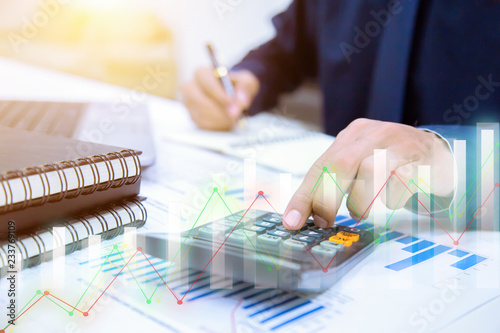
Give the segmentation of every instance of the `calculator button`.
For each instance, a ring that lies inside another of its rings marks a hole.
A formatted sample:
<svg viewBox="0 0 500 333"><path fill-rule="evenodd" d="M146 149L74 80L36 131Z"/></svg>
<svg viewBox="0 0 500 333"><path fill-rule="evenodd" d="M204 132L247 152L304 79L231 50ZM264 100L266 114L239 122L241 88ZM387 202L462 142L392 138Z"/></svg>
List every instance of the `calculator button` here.
<svg viewBox="0 0 500 333"><path fill-rule="evenodd" d="M338 251L342 250L343 246L340 244L328 241L329 240L327 240L320 243L320 246L324 248L330 248L338 252Z"/></svg>
<svg viewBox="0 0 500 333"><path fill-rule="evenodd" d="M244 220L243 219L240 223L239 218L230 216L229 216L224 219L224 223L233 227L238 224L243 224L244 222Z"/></svg>
<svg viewBox="0 0 500 333"><path fill-rule="evenodd" d="M248 212L244 210L232 214L239 220L244 216L244 218L251 219L258 219L267 214L269 213L265 211L255 210L248 210Z"/></svg>
<svg viewBox="0 0 500 333"><path fill-rule="evenodd" d="M264 234L257 237L257 249L262 252L266 252L277 251L280 247L282 243L282 238L280 237L267 234Z"/></svg>
<svg viewBox="0 0 500 333"><path fill-rule="evenodd" d="M260 221L255 224L256 225L262 227L263 227L269 230L270 229L274 229L276 225L274 223L262 221Z"/></svg>
<svg viewBox="0 0 500 333"><path fill-rule="evenodd" d="M268 235L271 235L281 237L282 239L286 239L290 237L293 234L289 231L285 231L276 229L277 230L272 230L268 232Z"/></svg>
<svg viewBox="0 0 500 333"><path fill-rule="evenodd" d="M305 225L309 226L311 227L315 225L314 222L315 221L311 219L307 219L309 220L306 220Z"/></svg>
<svg viewBox="0 0 500 333"><path fill-rule="evenodd" d="M283 225L280 225L275 229L285 231L292 231L288 229Z"/></svg>
<svg viewBox="0 0 500 333"><path fill-rule="evenodd" d="M313 237L315 238L319 238L323 236L324 234L324 232L323 231L309 230L305 230L300 233L302 235Z"/></svg>
<svg viewBox="0 0 500 333"><path fill-rule="evenodd" d="M245 232L242 230L235 230L231 233L226 234L226 244L235 245L233 246L243 247L245 242L245 241L249 241L255 244L255 233L251 232Z"/></svg>
<svg viewBox="0 0 500 333"><path fill-rule="evenodd" d="M225 233L232 229L232 227L228 225L226 225L222 223L211 223L204 225L199 229L206 231L206 232L217 233Z"/></svg>
<svg viewBox="0 0 500 333"><path fill-rule="evenodd" d="M359 241L359 234L351 232L341 231L337 233L336 237L345 240L349 240L353 242L355 242Z"/></svg>
<svg viewBox="0 0 500 333"><path fill-rule="evenodd" d="M276 217L273 216L269 217L265 217L261 220L268 222L276 224L281 224L282 222L282 221L281 217Z"/></svg>
<svg viewBox="0 0 500 333"><path fill-rule="evenodd" d="M245 226L244 229L247 230L252 231L258 234L258 235L266 233L267 229L266 228L254 225L252 226Z"/></svg>
<svg viewBox="0 0 500 333"><path fill-rule="evenodd" d="M295 240L299 240L297 241L302 242L305 244L310 245L316 242L317 239L314 237L303 235L296 235L292 238Z"/></svg>
<svg viewBox="0 0 500 333"><path fill-rule="evenodd" d="M341 238L338 238L336 235L329 238L330 243L331 242L341 244L347 247L350 247L352 245L352 241L350 240L345 240Z"/></svg>
<svg viewBox="0 0 500 333"><path fill-rule="evenodd" d="M314 246L311 251L311 253L324 265L329 263L327 262L322 262L321 258L326 258L330 260L338 253L338 249L332 248L327 248L320 246Z"/></svg>
<svg viewBox="0 0 500 333"><path fill-rule="evenodd" d="M255 221L255 219L246 216L244 217L232 216L230 215L225 218L226 223L233 225L233 226L237 224L244 225L253 225L253 224Z"/></svg>
<svg viewBox="0 0 500 333"><path fill-rule="evenodd" d="M336 227L338 231L343 231L350 232L354 229L353 228L342 226L336 226Z"/></svg>
<svg viewBox="0 0 500 333"><path fill-rule="evenodd" d="M285 253L288 251L297 252L302 253L307 252L307 249L305 245L299 241L297 240L291 239L289 239L284 242L282 251Z"/></svg>
<svg viewBox="0 0 500 333"><path fill-rule="evenodd" d="M325 229L314 226L315 227L310 227L309 230L314 231L320 233L325 237L328 237L334 234L337 230L335 227Z"/></svg>

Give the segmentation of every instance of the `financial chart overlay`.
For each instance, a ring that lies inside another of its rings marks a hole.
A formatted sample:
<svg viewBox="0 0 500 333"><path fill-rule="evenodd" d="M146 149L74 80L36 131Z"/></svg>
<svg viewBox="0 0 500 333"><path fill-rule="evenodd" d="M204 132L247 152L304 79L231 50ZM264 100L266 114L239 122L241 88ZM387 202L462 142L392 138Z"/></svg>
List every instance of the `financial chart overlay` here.
<svg viewBox="0 0 500 333"><path fill-rule="evenodd" d="M210 259L203 270L192 270L182 262L189 251L189 243L182 243L169 261L160 259L147 254L133 241L106 247L108 251L88 260L79 261L78 266L92 272L88 279L81 278L80 283L85 286L77 299L45 289L34 290L29 297L24 296L25 302L12 322L1 326L0 333L21 330L23 321L28 321L31 314L41 307L52 306L70 316L92 317L95 306L107 296L116 298L116 292L107 295L119 281L128 281L128 287L121 292L134 294L133 300L152 306L166 298L168 302L177 306L188 306L206 301L214 302L225 299L234 300L230 313L232 329L236 330L237 318L244 317L257 327L270 330L280 330L317 316L325 310L325 305L315 297L305 294L283 291L272 288L264 288L241 281L231 281L229 285L215 274L204 271L216 258L233 232L240 232L248 245L254 248L263 247L269 255L259 259L266 263L268 271L280 270L280 263L290 248L283 242L275 249L267 248L257 235L242 227L245 221L245 215L252 210L257 202L265 202L269 211L281 218L264 192L259 191L249 206L244 209L242 214L235 214L240 210L235 199L227 188L215 188L190 229L206 224L215 209L221 209L234 220L234 224L223 240L214 247ZM391 173L364 212L355 212L362 217L356 220L342 215L337 216L336 225L351 227L368 232L375 237L376 247L390 245L399 252L399 260L388 262L382 268L389 274L398 274L428 262L445 258L449 268L458 272L471 270L489 260L487 254L478 253L459 246L468 229L474 226L486 205L498 195L500 184L494 181L498 168L498 142L488 151L484 151L479 170L475 178L451 203L433 193L432 186L423 177L404 182L396 172ZM391 210L384 225L373 223L368 213L389 181L400 181L417 203L419 211L425 212L427 217L440 232L447 235L447 241L438 242L398 231L397 226L403 210ZM468 205L476 204L477 208L461 230L453 230L434 215L429 203L434 207L449 207L448 218L463 217ZM346 182L335 169L324 167L310 195L320 186L334 186L348 202L348 194L343 192L340 182ZM329 262L319 261L304 241L304 246L311 257L327 272L336 255ZM339 296L339 302L348 301Z"/></svg>

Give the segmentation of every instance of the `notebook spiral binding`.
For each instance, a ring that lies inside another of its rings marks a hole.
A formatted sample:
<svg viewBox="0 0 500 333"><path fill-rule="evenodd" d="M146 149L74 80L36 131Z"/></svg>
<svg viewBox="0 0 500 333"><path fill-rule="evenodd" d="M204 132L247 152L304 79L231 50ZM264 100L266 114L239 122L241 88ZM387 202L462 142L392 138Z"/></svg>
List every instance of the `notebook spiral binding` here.
<svg viewBox="0 0 500 333"><path fill-rule="evenodd" d="M143 204L137 199L127 199L103 209L99 212L88 215L83 215L70 221L51 228L45 228L26 236L20 237L14 244L18 257L17 261L22 262L22 268L29 268L40 264L43 262L52 260L52 253L55 248L65 247L65 253L69 254L88 246L88 237L94 235L100 235L102 241L112 239L123 233L126 227L131 227L140 228L146 223L147 217L147 212ZM4 276L8 270L8 242L3 242L0 246L0 276ZM59 233L55 232L55 227L60 227L64 228L65 236L65 243Z"/></svg>
<svg viewBox="0 0 500 333"><path fill-rule="evenodd" d="M139 157L136 151L132 150L123 150L120 152L116 152L98 155L86 158L64 161L57 163L43 165L42 167L33 167L22 170L10 171L4 175L0 175L0 191L4 192L5 202L0 208L0 214L14 210L18 210L37 205L42 205L48 202L55 202L60 201L66 198L69 199L82 195L87 195L97 191L104 191L112 187L119 187L136 183L140 179L141 173L141 167ZM21 202L13 203L13 191L9 181L12 179L20 179L23 185L24 193L24 200ZM32 187L28 177L38 175L40 178L40 183L43 189L43 196L39 198L32 198ZM56 172L60 183L61 192L57 194L50 194L50 183L46 173ZM73 169L78 180L78 188L69 190L68 183L64 170ZM90 166L93 179L92 185L84 186L84 176L81 166ZM97 167L97 163L104 163L109 176L107 181L101 183L101 177ZM112 164L113 159L119 161L123 177L114 181L115 170ZM129 170L125 158L132 156L135 170Z"/></svg>

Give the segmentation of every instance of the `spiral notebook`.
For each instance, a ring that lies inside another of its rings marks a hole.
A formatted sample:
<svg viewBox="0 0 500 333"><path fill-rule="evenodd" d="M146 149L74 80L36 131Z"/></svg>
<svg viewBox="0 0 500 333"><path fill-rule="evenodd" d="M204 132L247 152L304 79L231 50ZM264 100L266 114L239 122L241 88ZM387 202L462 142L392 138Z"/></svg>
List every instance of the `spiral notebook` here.
<svg viewBox="0 0 500 333"><path fill-rule="evenodd" d="M24 236L18 237L15 245L15 252L21 256L22 268L27 268L35 266L43 262L52 260L53 249L65 247L65 253L68 254L87 246L89 236L94 235L100 235L102 240L106 240L114 238L123 233L126 227L131 227L140 228L146 223L147 217L147 211L141 202L146 198L138 197L133 199L123 200L116 203L103 207L61 223L57 223L49 227L42 228L35 232ZM0 246L0 276L3 277L9 270L8 254L9 253L9 243L4 241ZM54 227L62 227L65 235L61 237L62 233L54 232Z"/></svg>
<svg viewBox="0 0 500 333"><path fill-rule="evenodd" d="M139 159L140 152L131 150L31 132L0 127L0 167L0 237L5 237L7 230L5 222L15 220L19 232L35 227L42 223L77 214L82 211L121 199L138 195L140 188L141 165Z"/></svg>
<svg viewBox="0 0 500 333"><path fill-rule="evenodd" d="M255 159L258 164L283 172L287 172L300 176L305 175L312 165L328 148L334 142L334 137L309 129L300 122L289 118L270 113L260 113L248 119L246 128L235 127L231 132L215 132L198 129L194 125L190 128L179 128L175 130L170 130L164 134L165 139L213 150L225 154L245 159Z"/></svg>

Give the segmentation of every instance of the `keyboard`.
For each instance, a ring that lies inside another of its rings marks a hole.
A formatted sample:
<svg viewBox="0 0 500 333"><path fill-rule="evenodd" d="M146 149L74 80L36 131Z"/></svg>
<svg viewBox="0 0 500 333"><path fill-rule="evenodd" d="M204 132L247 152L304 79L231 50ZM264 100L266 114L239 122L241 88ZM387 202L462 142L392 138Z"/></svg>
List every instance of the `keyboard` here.
<svg viewBox="0 0 500 333"><path fill-rule="evenodd" d="M373 250L374 239L379 236L368 231L334 224L332 228L322 229L315 226L312 219L307 220L303 228L297 231L287 230L282 223L281 215L260 210L242 211L213 222L198 226L179 235L155 234L140 235L138 243L148 254L165 259L169 257L167 251L175 247L169 246L169 242L176 242L180 250L177 256L188 257L187 262L180 263L187 268L201 270L236 280L242 280L263 287L269 287L287 290L320 291L327 289L338 281ZM336 223L346 219L346 217L338 217ZM224 257L221 264L220 256Z"/></svg>

